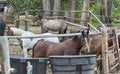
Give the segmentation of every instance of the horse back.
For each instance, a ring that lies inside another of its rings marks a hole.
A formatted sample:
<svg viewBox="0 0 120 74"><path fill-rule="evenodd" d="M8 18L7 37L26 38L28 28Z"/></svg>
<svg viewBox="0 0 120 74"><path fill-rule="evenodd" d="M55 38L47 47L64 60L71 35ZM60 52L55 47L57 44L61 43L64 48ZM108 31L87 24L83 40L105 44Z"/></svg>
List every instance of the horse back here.
<svg viewBox="0 0 120 74"><path fill-rule="evenodd" d="M46 41L39 40L34 47L34 57L46 57L46 53L48 48L49 48L49 43Z"/></svg>

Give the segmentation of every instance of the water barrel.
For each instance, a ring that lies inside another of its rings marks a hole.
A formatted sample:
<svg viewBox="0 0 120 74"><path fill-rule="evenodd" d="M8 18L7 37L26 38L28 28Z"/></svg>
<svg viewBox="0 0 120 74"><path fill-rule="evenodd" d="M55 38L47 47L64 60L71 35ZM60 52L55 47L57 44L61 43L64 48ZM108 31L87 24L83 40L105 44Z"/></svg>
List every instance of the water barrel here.
<svg viewBox="0 0 120 74"><path fill-rule="evenodd" d="M16 56L10 56L10 63L11 67L16 69L17 70L16 74L27 74L27 62L29 61L31 63L32 67L32 74L46 74L46 69L48 58L27 58Z"/></svg>
<svg viewBox="0 0 120 74"><path fill-rule="evenodd" d="M68 55L70 56L66 55L64 56L51 56L49 57L51 62L51 64L52 74L94 74L94 71L96 59L96 55Z"/></svg>

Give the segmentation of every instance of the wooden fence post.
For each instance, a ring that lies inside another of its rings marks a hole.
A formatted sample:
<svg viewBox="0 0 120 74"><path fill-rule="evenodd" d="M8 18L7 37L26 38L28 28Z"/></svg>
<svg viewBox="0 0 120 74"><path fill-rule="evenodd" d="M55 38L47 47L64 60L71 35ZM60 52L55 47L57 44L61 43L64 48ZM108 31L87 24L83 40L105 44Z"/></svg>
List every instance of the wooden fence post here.
<svg viewBox="0 0 120 74"><path fill-rule="evenodd" d="M10 65L9 52L8 40L7 39L5 36L0 36L0 58L1 62L0 60L1 66L1 68L2 74L10 74Z"/></svg>
<svg viewBox="0 0 120 74"><path fill-rule="evenodd" d="M102 33L102 71L103 73L101 74L109 74L109 70L108 61L108 43L107 36L107 32L106 28L103 28L101 29Z"/></svg>
<svg viewBox="0 0 120 74"><path fill-rule="evenodd" d="M19 13L16 13L15 20L15 27L18 28L19 28Z"/></svg>
<svg viewBox="0 0 120 74"><path fill-rule="evenodd" d="M69 21L69 17L68 19L69 15L69 12L67 11L65 11L64 16L66 19L66 21Z"/></svg>
<svg viewBox="0 0 120 74"><path fill-rule="evenodd" d="M89 11L88 13L90 6L90 0L84 0L83 7L83 11L81 17L80 25L89 26L87 24L89 16L88 17L89 13Z"/></svg>
<svg viewBox="0 0 120 74"><path fill-rule="evenodd" d="M25 23L25 31L28 31L28 16L29 14L26 10L25 13L25 21L24 19Z"/></svg>

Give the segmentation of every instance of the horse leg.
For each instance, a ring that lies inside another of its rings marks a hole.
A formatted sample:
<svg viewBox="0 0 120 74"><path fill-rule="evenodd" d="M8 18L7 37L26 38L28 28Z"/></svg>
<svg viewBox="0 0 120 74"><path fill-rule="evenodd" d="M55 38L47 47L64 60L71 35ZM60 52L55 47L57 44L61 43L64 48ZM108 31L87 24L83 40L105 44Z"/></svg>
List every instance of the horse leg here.
<svg viewBox="0 0 120 74"><path fill-rule="evenodd" d="M65 34L67 31L67 25L66 28L65 28L63 33Z"/></svg>
<svg viewBox="0 0 120 74"><path fill-rule="evenodd" d="M43 28L43 24L41 24L41 33L45 33L49 31L44 27Z"/></svg>
<svg viewBox="0 0 120 74"><path fill-rule="evenodd" d="M43 30L43 33L47 33L49 31L47 30Z"/></svg>
<svg viewBox="0 0 120 74"><path fill-rule="evenodd" d="M23 48L24 57L28 57L27 49L28 48L24 47Z"/></svg>
<svg viewBox="0 0 120 74"><path fill-rule="evenodd" d="M59 35L60 34L63 32L59 31Z"/></svg>
<svg viewBox="0 0 120 74"><path fill-rule="evenodd" d="M60 42L63 42L64 41L64 37L61 37L60 40ZM62 29L60 32L59 30L59 34L63 34L63 33Z"/></svg>

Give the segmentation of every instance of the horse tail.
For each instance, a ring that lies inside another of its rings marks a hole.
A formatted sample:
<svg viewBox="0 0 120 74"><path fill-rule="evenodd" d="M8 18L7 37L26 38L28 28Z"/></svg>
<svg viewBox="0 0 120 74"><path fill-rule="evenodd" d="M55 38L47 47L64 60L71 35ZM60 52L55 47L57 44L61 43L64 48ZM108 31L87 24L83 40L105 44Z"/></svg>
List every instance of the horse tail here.
<svg viewBox="0 0 120 74"><path fill-rule="evenodd" d="M61 38L63 39L59 40L62 42L68 38L64 36L64 37ZM65 33L63 34L67 33L67 28L68 28L66 24L66 27L63 32Z"/></svg>
<svg viewBox="0 0 120 74"><path fill-rule="evenodd" d="M37 44L36 42L32 49L32 58L34 58L34 49Z"/></svg>

